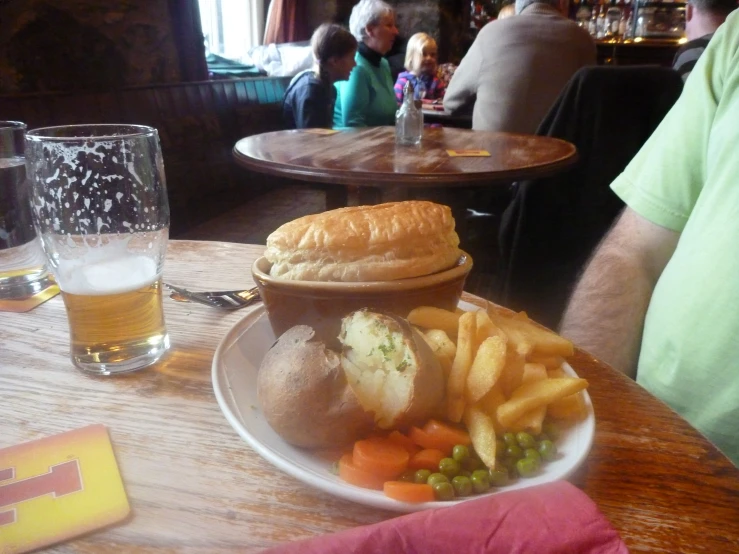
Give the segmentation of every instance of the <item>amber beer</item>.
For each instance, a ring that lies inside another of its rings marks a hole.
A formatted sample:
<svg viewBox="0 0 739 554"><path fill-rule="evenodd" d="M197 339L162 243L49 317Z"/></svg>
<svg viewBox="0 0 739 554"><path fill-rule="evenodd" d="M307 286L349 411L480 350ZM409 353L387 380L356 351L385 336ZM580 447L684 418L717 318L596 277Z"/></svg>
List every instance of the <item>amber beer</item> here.
<svg viewBox="0 0 739 554"><path fill-rule="evenodd" d="M157 358L169 348L169 340L163 316L161 278L155 274L154 262L144 257L133 256L127 258L80 266L69 272L60 284L69 322L71 345L71 354L75 364L83 368L89 364L99 369L100 365L115 367L116 372L125 371L128 364L135 370L143 358Z"/></svg>

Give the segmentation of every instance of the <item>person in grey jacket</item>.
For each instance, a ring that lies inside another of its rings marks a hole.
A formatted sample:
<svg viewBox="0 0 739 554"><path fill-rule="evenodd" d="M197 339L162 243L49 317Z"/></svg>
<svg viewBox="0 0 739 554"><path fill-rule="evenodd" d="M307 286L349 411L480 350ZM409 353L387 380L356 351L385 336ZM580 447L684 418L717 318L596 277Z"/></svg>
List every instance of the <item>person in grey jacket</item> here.
<svg viewBox="0 0 739 554"><path fill-rule="evenodd" d="M481 29L470 49L461 62L449 84L443 103L445 109L454 113L474 102L472 129L479 130L515 132L533 134L555 100L573 74L582 67L596 64L596 45L589 33L563 15L558 0L516 0L516 17L492 21Z"/></svg>

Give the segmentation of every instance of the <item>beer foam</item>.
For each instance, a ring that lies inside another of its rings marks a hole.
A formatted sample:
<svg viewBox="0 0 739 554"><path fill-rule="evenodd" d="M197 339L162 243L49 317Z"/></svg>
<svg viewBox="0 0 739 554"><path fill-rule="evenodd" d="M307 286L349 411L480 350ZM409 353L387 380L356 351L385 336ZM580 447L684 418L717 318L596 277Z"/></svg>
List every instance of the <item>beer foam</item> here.
<svg viewBox="0 0 739 554"><path fill-rule="evenodd" d="M119 294L139 289L152 283L159 277L156 262L147 256L128 254L122 257L111 258L95 261L76 260L60 263L56 273L60 288L66 293L81 295L100 295Z"/></svg>

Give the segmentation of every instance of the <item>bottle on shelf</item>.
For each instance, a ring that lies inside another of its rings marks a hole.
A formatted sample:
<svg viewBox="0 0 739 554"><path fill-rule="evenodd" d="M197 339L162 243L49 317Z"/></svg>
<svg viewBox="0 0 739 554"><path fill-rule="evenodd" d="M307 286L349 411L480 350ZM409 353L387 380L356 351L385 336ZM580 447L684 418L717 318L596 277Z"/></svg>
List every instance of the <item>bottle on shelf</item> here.
<svg viewBox="0 0 739 554"><path fill-rule="evenodd" d="M415 100L415 93L413 85L410 81L407 81L404 87L404 91L403 102L396 113L396 143L402 145L416 145L420 143L423 131L423 113L420 107Z"/></svg>
<svg viewBox="0 0 739 554"><path fill-rule="evenodd" d="M588 26L587 29L592 37L596 38L597 34L597 24L599 13L599 6L594 3L591 12L590 18L588 22Z"/></svg>
<svg viewBox="0 0 739 554"><path fill-rule="evenodd" d="M633 20L632 15L633 11L630 4L630 1L623 1L619 23L619 35L623 40L633 38L632 27Z"/></svg>
<svg viewBox="0 0 739 554"><path fill-rule="evenodd" d="M607 28L606 34L608 38L616 38L620 36L619 29L619 23L621 19L622 12L621 8L617 5L616 0L611 0L611 4L606 12Z"/></svg>
<svg viewBox="0 0 739 554"><path fill-rule="evenodd" d="M584 1L579 3L579 6L573 18L580 27L586 30L590 29L589 28L589 21L591 17L592 11L590 5Z"/></svg>
<svg viewBox="0 0 739 554"><path fill-rule="evenodd" d="M608 26L608 21L606 15L607 8L604 3L600 8L596 25L596 39L602 39L607 38L607 34L609 34L610 29Z"/></svg>

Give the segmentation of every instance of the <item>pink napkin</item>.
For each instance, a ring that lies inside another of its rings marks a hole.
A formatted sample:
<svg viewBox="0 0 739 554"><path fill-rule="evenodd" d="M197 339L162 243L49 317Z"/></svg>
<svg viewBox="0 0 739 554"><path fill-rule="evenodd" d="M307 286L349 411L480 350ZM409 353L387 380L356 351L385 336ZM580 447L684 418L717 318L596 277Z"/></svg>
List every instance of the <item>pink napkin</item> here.
<svg viewBox="0 0 739 554"><path fill-rule="evenodd" d="M449 553L482 554L494 553L517 554L580 554L628 554L626 546L592 500L576 487L565 481L558 481L548 484L484 497L448 507L414 513L375 524L286 544L264 551L270 554L372 554L377 553L438 554Z"/></svg>

